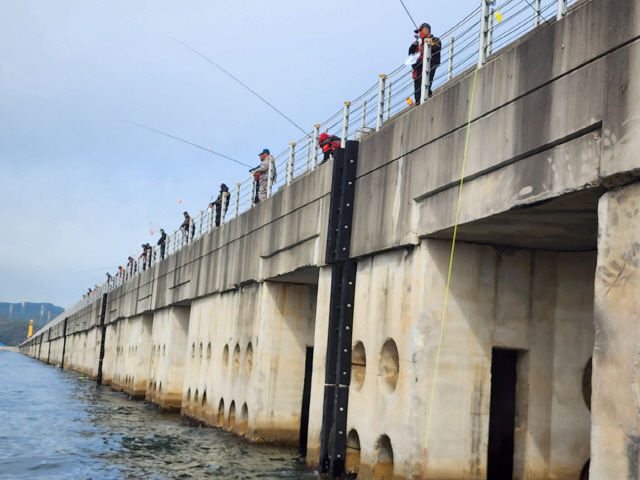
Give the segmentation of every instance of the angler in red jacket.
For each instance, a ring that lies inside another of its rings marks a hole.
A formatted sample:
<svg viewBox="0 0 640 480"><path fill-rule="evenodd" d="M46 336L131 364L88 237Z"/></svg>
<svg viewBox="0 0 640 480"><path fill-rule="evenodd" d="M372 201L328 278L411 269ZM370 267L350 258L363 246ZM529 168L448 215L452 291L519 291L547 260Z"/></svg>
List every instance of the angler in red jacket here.
<svg viewBox="0 0 640 480"><path fill-rule="evenodd" d="M334 156L334 154L337 148L340 148L341 144L341 140L338 136L329 135L325 132L320 135L319 140L319 145L321 149L324 154L324 159L320 162L321 164L328 160L330 156Z"/></svg>
<svg viewBox="0 0 640 480"><path fill-rule="evenodd" d="M416 41L409 47L409 55L413 55L419 52L419 57L412 66L412 76L414 80L414 93L417 106L421 100L421 78L423 62L423 48L425 39L429 40L431 44L431 53L429 75L427 86L428 97L432 95L431 86L434 78L436 69L440 64L440 60L441 42L439 38L433 36L431 33L430 25L426 23L422 23L415 32L416 34Z"/></svg>

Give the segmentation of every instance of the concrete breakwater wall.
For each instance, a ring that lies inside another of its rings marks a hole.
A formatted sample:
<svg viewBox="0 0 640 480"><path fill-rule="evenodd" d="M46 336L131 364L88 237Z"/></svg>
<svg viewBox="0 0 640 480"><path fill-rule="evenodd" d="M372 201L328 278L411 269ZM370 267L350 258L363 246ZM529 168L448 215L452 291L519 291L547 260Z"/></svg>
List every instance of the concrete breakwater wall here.
<svg viewBox="0 0 640 480"><path fill-rule="evenodd" d="M474 72L465 73L418 108L412 108L360 142L355 175L352 222L337 227L350 232L347 256L355 276L340 283L330 253L336 183L337 162L330 161L293 182L263 203L194 242L78 312L57 319L20 347L23 353L82 372L114 388L168 409L179 409L189 419L224 428L251 439L303 445L310 466L329 460L364 479L438 478L560 478L634 479L640 477L638 296L640 281L639 251L640 152L640 10L632 0L578 2L563 20L544 26L497 54L477 73L454 261L448 273ZM346 288L354 288L353 298L336 307ZM348 310L353 323L333 322ZM334 349L347 334L349 341L342 352ZM427 434L430 448L422 461ZM346 354L348 365L334 359Z"/></svg>
<svg viewBox="0 0 640 480"><path fill-rule="evenodd" d="M61 316L36 335L23 350L41 360L85 373L92 378L98 378L101 361L101 382L136 398L148 400L164 409L181 411L184 415L208 424L237 429L252 439L297 444L298 439L307 347L313 345L318 260L323 253L327 225L322 210L326 210L331 172L329 164L304 177L257 208L205 236L164 261L141 273L108 295L103 309L102 298L68 317Z"/></svg>

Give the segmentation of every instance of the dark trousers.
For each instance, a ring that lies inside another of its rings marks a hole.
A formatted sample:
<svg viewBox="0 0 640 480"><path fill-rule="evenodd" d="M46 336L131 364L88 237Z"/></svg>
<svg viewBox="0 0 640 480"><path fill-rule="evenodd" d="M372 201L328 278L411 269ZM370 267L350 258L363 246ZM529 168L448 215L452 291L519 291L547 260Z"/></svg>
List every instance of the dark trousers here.
<svg viewBox="0 0 640 480"><path fill-rule="evenodd" d="M414 81L414 93L416 104L419 105L421 100L421 69L418 76ZM430 69L429 81L427 85L428 97L431 97L432 93L431 87L435 74L437 66Z"/></svg>

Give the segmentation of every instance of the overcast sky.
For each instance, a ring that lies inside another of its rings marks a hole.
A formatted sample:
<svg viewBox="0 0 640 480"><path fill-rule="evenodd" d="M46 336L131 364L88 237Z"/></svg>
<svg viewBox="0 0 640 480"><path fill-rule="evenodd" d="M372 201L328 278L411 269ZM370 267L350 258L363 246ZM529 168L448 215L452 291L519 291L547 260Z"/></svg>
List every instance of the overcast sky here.
<svg viewBox="0 0 640 480"><path fill-rule="evenodd" d="M252 165L258 163L257 152L266 147L278 154L301 136L300 131L211 64L168 36L187 44L222 66L307 130L342 108L343 101L355 98L377 82L379 73L388 73L405 62L414 27L399 0L328 0L194 1L0 0L0 226L0 302L50 302L65 308L75 304L90 287L105 280L105 273L125 264L127 256L140 254L140 243L158 241L148 230L152 221L173 232L181 222L183 209L195 213L204 208L222 181L232 185L249 177L246 168L194 147L135 126L129 121L158 129ZM430 22L435 35L450 28L479 5L477 0L436 1L403 0L417 23Z"/></svg>

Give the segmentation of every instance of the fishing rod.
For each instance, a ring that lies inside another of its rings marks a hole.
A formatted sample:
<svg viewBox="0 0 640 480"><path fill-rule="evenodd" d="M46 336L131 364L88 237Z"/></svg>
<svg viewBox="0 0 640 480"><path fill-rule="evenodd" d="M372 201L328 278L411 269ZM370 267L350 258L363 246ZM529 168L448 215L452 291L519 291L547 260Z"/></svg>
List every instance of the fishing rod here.
<svg viewBox="0 0 640 480"><path fill-rule="evenodd" d="M178 137L169 134L153 128L132 121L122 120L125 122L139 127L171 138L188 144L213 154L224 158L249 168L252 168L252 166L232 158L220 153L214 151L210 148L207 148L202 146Z"/></svg>
<svg viewBox="0 0 640 480"><path fill-rule="evenodd" d="M405 11L411 20L414 25L417 30L418 28L418 27L416 23L406 7L403 1L404 0L400 0L400 2L402 5Z"/></svg>
<svg viewBox="0 0 640 480"><path fill-rule="evenodd" d="M236 77L205 55L189 45L173 37L162 34L156 34L168 38L176 42L189 49L216 67L252 93L253 94L265 103L290 123L300 130L305 135L309 135L306 131L282 112L260 95Z"/></svg>

